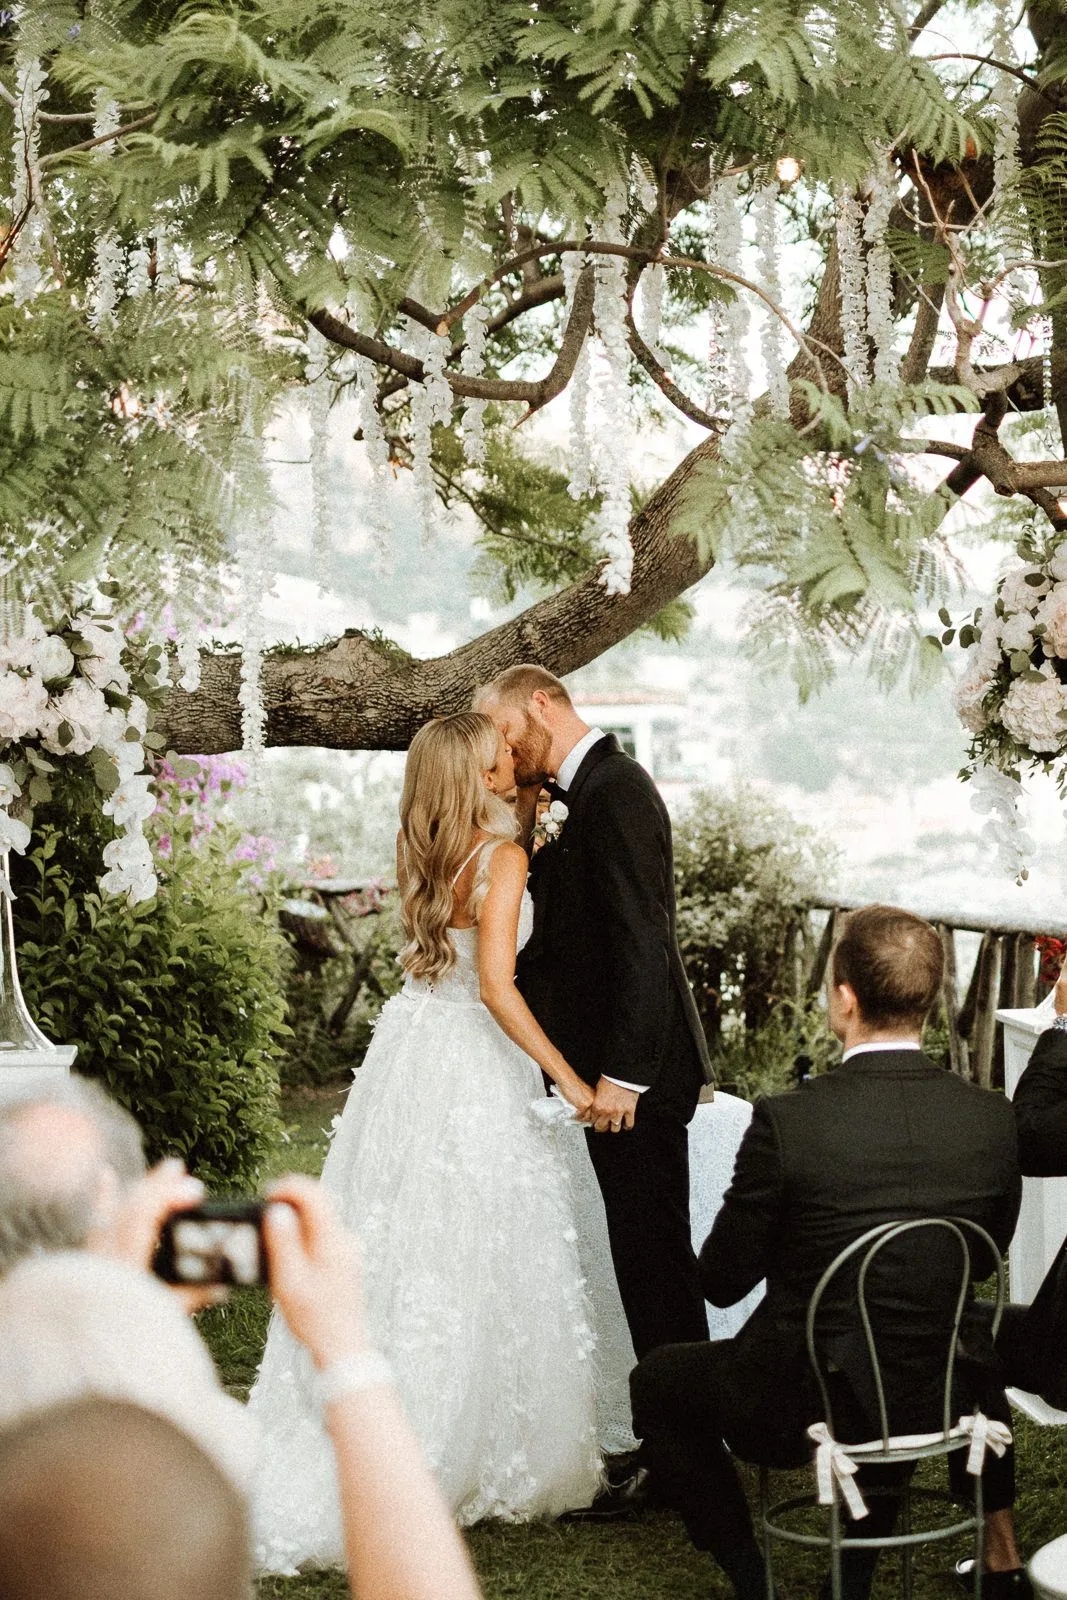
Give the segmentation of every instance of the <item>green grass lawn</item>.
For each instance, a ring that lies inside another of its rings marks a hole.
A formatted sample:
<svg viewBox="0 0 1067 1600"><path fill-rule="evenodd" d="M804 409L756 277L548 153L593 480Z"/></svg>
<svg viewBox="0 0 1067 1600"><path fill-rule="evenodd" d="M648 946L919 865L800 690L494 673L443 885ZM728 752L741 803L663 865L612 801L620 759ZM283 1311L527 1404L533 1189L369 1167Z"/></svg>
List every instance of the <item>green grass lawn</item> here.
<svg viewBox="0 0 1067 1600"><path fill-rule="evenodd" d="M469 1531L467 1537L487 1600L706 1600L727 1600L732 1590L708 1558L691 1550L679 1520L664 1511L649 1511L629 1522L601 1525L569 1523L522 1525L486 1524ZM1067 1528L1067 1430L1040 1429L1020 1418L1016 1426L1019 1494L1016 1508L1020 1540L1026 1555ZM237 1394L246 1394L261 1354L268 1312L265 1294L243 1290L227 1308L206 1312L199 1320L225 1383ZM329 1125L343 1102L344 1089L298 1091L285 1101L286 1138L279 1150L273 1171L319 1172L325 1152ZM967 1548L966 1543L929 1546L916 1555L916 1600L956 1600L961 1594L950 1574L952 1561ZM261 1581L257 1594L264 1600L344 1600L348 1588L340 1572ZM787 1548L775 1560L782 1600L814 1600L822 1571L817 1557ZM899 1564L891 1556L883 1559L873 1600L892 1600L899 1592ZM808 1474L778 1475L783 1494L808 1488ZM931 1465L921 1481L942 1482L943 1469ZM754 1506L756 1502L755 1474L748 1475Z"/></svg>

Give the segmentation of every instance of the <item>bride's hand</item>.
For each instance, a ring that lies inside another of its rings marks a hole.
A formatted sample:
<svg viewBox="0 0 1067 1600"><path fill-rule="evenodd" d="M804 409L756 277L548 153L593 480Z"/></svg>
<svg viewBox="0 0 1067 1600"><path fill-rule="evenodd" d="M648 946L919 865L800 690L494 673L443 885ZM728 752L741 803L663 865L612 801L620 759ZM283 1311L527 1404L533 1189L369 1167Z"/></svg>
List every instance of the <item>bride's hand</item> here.
<svg viewBox="0 0 1067 1600"><path fill-rule="evenodd" d="M574 1073L565 1080L557 1084L561 1096L574 1108L578 1121L586 1121L596 1095L592 1088Z"/></svg>

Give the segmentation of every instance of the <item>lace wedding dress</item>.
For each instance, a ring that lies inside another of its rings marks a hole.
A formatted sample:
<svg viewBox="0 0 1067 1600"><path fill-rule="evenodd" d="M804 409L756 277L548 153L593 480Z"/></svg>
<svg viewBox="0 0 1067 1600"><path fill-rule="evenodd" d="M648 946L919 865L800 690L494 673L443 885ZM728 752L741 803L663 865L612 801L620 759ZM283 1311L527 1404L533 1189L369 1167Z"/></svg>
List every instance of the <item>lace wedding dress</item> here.
<svg viewBox="0 0 1067 1600"><path fill-rule="evenodd" d="M555 1138L530 1110L544 1092L539 1068L503 1034L479 998L477 928L449 930L458 960L450 973L432 987L411 979L385 1006L336 1128L322 1178L362 1245L370 1337L393 1364L400 1395L447 1501L463 1526L488 1518L527 1520L590 1504L601 1480L595 1421L592 1324L578 1261L571 1198ZM311 1363L275 1313L250 1406L263 1434L261 1465L252 1495L257 1562L266 1570L291 1574L303 1563L334 1564L342 1560L342 1540L333 1457L310 1395ZM526 898L520 917L520 945L529 937L533 910Z"/></svg>

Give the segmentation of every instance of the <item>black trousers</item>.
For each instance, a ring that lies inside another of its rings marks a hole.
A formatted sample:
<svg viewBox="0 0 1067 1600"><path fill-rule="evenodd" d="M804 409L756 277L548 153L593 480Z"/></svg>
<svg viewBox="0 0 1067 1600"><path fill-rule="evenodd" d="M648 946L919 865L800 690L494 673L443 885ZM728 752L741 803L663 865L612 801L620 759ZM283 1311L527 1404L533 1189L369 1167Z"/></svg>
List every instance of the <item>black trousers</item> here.
<svg viewBox="0 0 1067 1600"><path fill-rule="evenodd" d="M681 1110L677 1114L639 1103L633 1129L618 1133L588 1133L589 1152L604 1199L610 1247L624 1310L638 1360L660 1345L707 1339L706 1311L690 1232L688 1130Z"/></svg>
<svg viewBox="0 0 1067 1600"><path fill-rule="evenodd" d="M782 1467L799 1466L811 1461L812 1448L805 1435L806 1426L820 1417L822 1407L803 1352L784 1352L776 1363L765 1350L757 1361L738 1347L737 1339L659 1348L641 1361L631 1376L634 1428L642 1442L642 1455L655 1477L657 1493L681 1515L694 1545L720 1559L754 1542L753 1524L732 1451L748 1461ZM1005 1509L1014 1502L1014 1459L1011 1447L1003 1459L988 1455L982 1477L985 1510ZM891 1531L897 1510L893 1495L871 1502L870 1515L850 1531L857 1536ZM902 1486L905 1475L897 1468L860 1468L860 1487L890 1489ZM962 1499L971 1498L963 1450L949 1457L951 1488ZM843 1416L835 1405L835 1426L841 1439L871 1437L861 1419ZM1009 1420L1006 1400L1001 1420Z"/></svg>

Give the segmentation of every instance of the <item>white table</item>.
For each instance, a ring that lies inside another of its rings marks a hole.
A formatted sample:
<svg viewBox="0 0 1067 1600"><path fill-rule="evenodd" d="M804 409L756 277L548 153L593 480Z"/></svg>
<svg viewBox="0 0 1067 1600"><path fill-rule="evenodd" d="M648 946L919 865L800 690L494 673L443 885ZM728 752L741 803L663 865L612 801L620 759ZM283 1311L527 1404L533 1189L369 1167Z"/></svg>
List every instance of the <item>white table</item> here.
<svg viewBox="0 0 1067 1600"><path fill-rule="evenodd" d="M603 1203L588 1152L585 1133L571 1124L561 1123L556 1134L570 1174L575 1205L579 1253L591 1301L596 1334L598 1423L602 1448L610 1452L630 1450L636 1445L630 1426L629 1374L636 1363L612 1266ZM753 1112L749 1102L717 1090L713 1101L698 1106L689 1130L691 1222L694 1248L699 1251L712 1225L732 1176L735 1156ZM737 1332L763 1294L762 1285L736 1306L725 1309L707 1306L710 1338L728 1338Z"/></svg>

